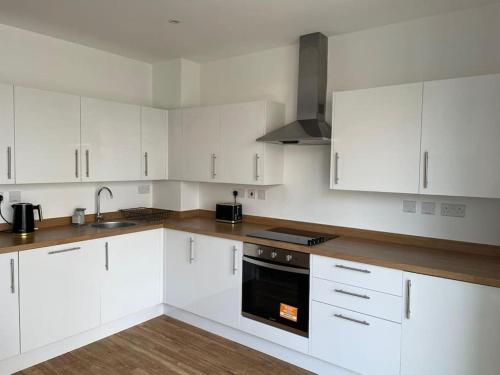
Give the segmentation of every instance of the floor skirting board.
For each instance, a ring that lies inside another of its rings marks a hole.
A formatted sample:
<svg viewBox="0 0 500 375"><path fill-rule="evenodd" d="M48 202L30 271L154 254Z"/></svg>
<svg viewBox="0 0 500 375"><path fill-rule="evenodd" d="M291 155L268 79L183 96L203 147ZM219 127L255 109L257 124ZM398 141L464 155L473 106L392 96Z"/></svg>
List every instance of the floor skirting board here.
<svg viewBox="0 0 500 375"><path fill-rule="evenodd" d="M165 315L169 316L204 330L220 336L269 355L287 362L318 374L339 375L354 375L354 373L347 370L330 364L310 356L268 341L247 333L218 323L204 318L183 310L165 304Z"/></svg>

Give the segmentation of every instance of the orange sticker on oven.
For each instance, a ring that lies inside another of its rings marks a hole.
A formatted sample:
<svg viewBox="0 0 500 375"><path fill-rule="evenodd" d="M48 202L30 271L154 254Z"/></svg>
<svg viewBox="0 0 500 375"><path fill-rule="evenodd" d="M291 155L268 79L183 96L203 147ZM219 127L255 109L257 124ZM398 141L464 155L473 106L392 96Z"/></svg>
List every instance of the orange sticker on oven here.
<svg viewBox="0 0 500 375"><path fill-rule="evenodd" d="M280 303L280 317L286 319L290 320L294 322L297 322L298 308L282 303Z"/></svg>

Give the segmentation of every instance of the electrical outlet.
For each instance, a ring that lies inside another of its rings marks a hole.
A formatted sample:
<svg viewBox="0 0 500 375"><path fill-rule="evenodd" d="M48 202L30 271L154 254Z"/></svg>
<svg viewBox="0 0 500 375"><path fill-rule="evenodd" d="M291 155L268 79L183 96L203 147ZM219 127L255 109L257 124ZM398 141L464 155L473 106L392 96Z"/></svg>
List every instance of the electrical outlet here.
<svg viewBox="0 0 500 375"><path fill-rule="evenodd" d="M260 189L258 190L257 191L257 198L260 200L265 200L266 198L266 190Z"/></svg>
<svg viewBox="0 0 500 375"><path fill-rule="evenodd" d="M441 206L441 216L456 217L463 218L465 217L466 205L464 204L442 203Z"/></svg>
<svg viewBox="0 0 500 375"><path fill-rule="evenodd" d="M150 185L139 185L138 188L138 194L149 194L150 192Z"/></svg>
<svg viewBox="0 0 500 375"><path fill-rule="evenodd" d="M19 191L10 191L9 194L9 202L12 203L17 203L21 202L21 192Z"/></svg>
<svg viewBox="0 0 500 375"><path fill-rule="evenodd" d="M431 215L435 215L436 202L422 202L421 208L421 212L422 214Z"/></svg>
<svg viewBox="0 0 500 375"><path fill-rule="evenodd" d="M240 189L234 188L230 191L234 192L232 191L236 191L238 192L237 199L244 199L245 197L245 189Z"/></svg>
<svg viewBox="0 0 500 375"><path fill-rule="evenodd" d="M247 195L248 199L255 199L256 194L256 190L254 189L247 189Z"/></svg>
<svg viewBox="0 0 500 375"><path fill-rule="evenodd" d="M417 203L416 201L408 200L403 200L403 212L410 213L416 213L416 207Z"/></svg>

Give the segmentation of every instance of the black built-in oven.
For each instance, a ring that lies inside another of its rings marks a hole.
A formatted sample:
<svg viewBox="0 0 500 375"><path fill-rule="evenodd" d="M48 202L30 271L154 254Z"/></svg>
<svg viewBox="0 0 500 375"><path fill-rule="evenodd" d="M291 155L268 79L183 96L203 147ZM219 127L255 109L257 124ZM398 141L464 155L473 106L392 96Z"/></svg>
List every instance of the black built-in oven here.
<svg viewBox="0 0 500 375"><path fill-rule="evenodd" d="M248 243L244 243L242 299L242 316L249 318L303 336L308 337L309 308L309 254Z"/></svg>

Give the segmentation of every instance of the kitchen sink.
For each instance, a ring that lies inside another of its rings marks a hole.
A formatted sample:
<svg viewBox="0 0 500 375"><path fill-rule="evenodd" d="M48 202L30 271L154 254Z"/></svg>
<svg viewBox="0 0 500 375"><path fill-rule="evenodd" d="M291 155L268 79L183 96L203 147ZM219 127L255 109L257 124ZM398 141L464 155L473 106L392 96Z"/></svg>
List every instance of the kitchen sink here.
<svg viewBox="0 0 500 375"><path fill-rule="evenodd" d="M133 222L123 221L105 221L107 222L103 222L95 223L91 224L92 227L104 229L110 229L123 228L127 227L134 226L137 224Z"/></svg>

